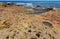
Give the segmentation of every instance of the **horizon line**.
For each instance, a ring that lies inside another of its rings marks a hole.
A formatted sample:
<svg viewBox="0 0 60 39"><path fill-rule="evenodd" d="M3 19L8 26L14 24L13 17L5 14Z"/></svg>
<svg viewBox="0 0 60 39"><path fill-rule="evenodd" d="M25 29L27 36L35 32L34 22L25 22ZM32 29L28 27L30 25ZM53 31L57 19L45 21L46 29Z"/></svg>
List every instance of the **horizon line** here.
<svg viewBox="0 0 60 39"><path fill-rule="evenodd" d="M0 1L1 2L18 2L27 3L31 3L38 2L36 3L41 2L60 2L60 1Z"/></svg>

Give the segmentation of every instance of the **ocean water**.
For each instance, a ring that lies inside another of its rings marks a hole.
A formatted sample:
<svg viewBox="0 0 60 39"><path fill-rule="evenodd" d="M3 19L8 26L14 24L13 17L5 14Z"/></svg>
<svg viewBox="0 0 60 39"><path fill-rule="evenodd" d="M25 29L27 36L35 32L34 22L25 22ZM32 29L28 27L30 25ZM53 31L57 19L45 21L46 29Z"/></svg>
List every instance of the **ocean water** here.
<svg viewBox="0 0 60 39"><path fill-rule="evenodd" d="M31 7L32 6L31 3L33 4L36 3L34 4L39 4L43 6L44 7L48 7L49 6L53 7L60 8L60 1L11 1L9 2L20 3L26 4L26 2L29 6L29 3ZM7 2L8 2L8 1L7 0Z"/></svg>
<svg viewBox="0 0 60 39"><path fill-rule="evenodd" d="M33 5L31 4L35 4L33 3L38 4L39 4L44 7L48 7L49 6L53 7L60 8L60 1L0 1L1 2L10 2L19 3L25 5L26 5L26 3L31 6Z"/></svg>

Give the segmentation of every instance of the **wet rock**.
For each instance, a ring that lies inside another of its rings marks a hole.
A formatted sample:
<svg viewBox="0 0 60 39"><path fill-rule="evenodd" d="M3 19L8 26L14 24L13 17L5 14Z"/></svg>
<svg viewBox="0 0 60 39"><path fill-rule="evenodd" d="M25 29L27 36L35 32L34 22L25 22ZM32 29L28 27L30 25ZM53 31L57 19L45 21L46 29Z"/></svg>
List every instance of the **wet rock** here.
<svg viewBox="0 0 60 39"><path fill-rule="evenodd" d="M47 8L48 11L53 10L53 8Z"/></svg>

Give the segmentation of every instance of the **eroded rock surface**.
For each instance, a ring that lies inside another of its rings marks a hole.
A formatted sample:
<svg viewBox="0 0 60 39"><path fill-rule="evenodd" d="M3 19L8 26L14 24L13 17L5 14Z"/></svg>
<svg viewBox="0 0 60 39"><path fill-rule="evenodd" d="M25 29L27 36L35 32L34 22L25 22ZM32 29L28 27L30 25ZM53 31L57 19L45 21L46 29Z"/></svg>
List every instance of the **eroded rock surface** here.
<svg viewBox="0 0 60 39"><path fill-rule="evenodd" d="M21 11L25 10L21 7L13 6L9 7L0 8L0 10L2 10L0 13L0 39L60 39L60 12L58 11L50 11L46 13L40 14L28 14L20 12ZM19 10L20 10L20 11L19 12Z"/></svg>

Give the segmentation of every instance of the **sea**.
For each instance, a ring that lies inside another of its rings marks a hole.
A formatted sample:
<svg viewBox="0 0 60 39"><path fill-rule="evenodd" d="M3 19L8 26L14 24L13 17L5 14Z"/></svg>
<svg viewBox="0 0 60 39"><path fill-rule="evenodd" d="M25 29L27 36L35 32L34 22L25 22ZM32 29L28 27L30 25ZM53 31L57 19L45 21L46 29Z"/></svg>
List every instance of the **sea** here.
<svg viewBox="0 0 60 39"><path fill-rule="evenodd" d="M31 7L32 5L30 4L35 4L33 3L38 4L39 4L43 6L44 7L48 7L49 6L53 7L60 8L60 1L0 1L1 2L12 2L16 3L25 4L27 3L29 6L29 3Z"/></svg>

